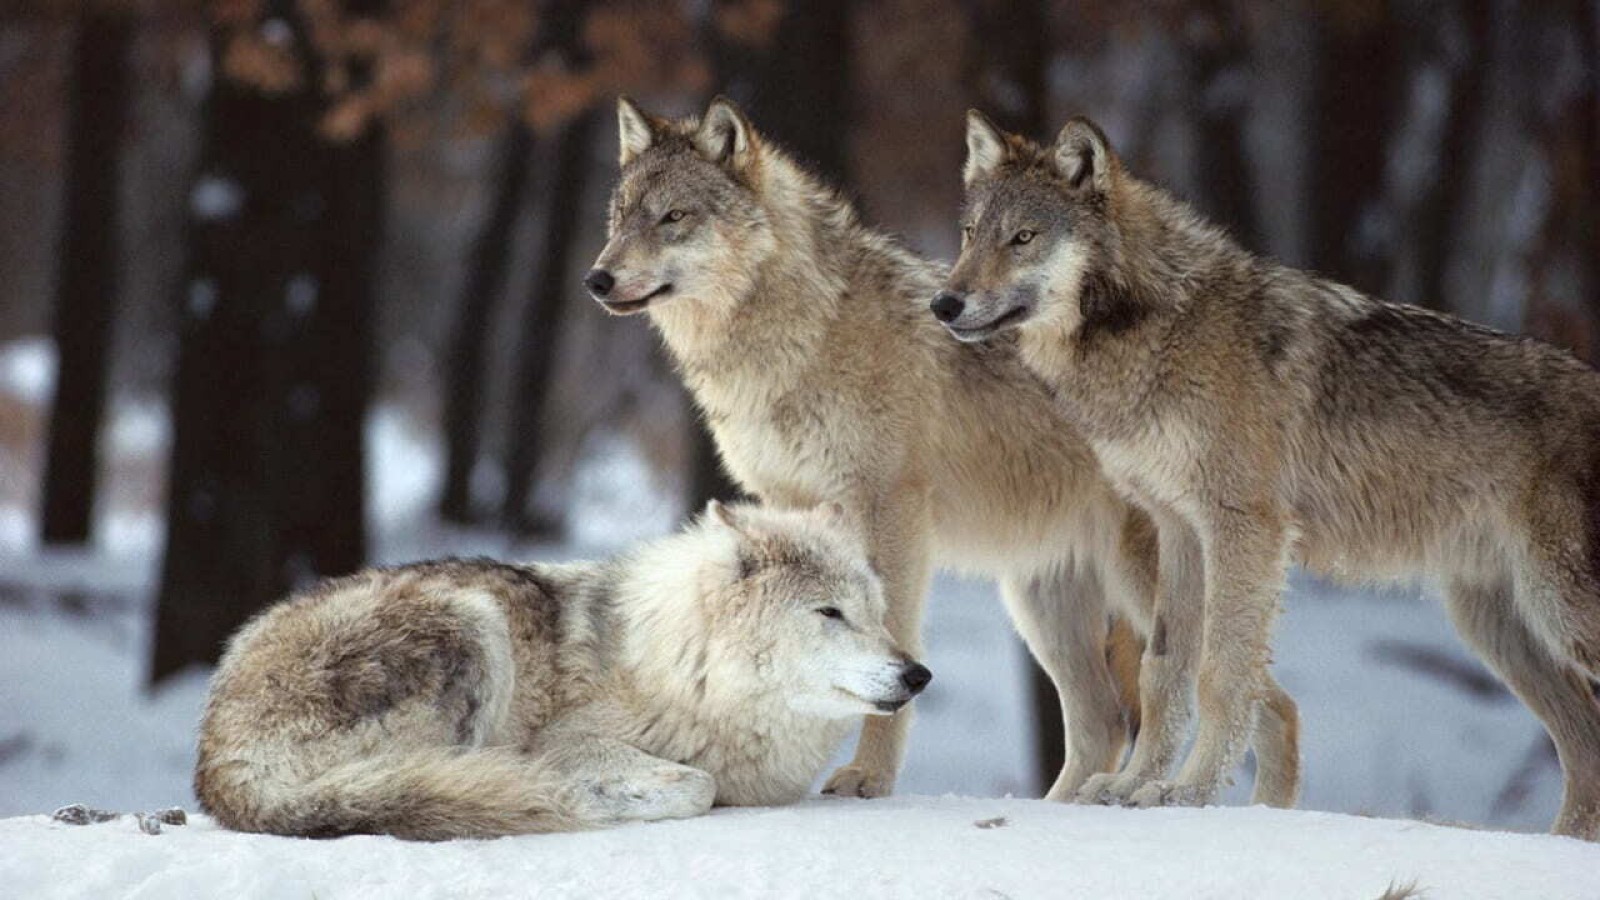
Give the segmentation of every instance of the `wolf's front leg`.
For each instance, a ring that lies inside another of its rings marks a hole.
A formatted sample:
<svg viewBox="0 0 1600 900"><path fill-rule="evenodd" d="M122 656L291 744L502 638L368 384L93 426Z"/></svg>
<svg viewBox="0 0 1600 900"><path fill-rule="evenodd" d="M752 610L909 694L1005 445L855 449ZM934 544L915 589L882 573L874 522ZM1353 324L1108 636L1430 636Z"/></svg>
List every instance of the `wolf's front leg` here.
<svg viewBox="0 0 1600 900"><path fill-rule="evenodd" d="M714 779L708 772L657 757L612 738L587 736L566 738L542 751L539 758L557 774L573 815L580 823L597 827L628 821L648 821L699 816L710 810L717 790Z"/></svg>
<svg viewBox="0 0 1600 900"><path fill-rule="evenodd" d="M931 526L926 487L919 481L905 482L886 496L870 499L853 507L852 512L859 516L868 542L870 559L883 584L887 609L886 626L899 647L916 659L922 659L921 619L930 575L928 554ZM853 760L833 773L823 787L823 793L870 798L891 795L903 759L913 713L909 704L891 716L867 716Z"/></svg>
<svg viewBox="0 0 1600 900"><path fill-rule="evenodd" d="M1196 806L1212 803L1232 770L1238 765L1252 735L1258 706L1267 690L1271 630L1281 598L1287 566L1288 534L1281 515L1271 502L1229 504L1209 516L1199 527L1203 534L1205 577L1205 624L1198 687L1200 721L1193 747L1175 781L1148 783L1130 798L1135 806L1181 805Z"/></svg>
<svg viewBox="0 0 1600 900"><path fill-rule="evenodd" d="M1204 598L1203 556L1200 541L1192 528L1176 515L1155 515L1159 537L1159 573L1150 627L1140 668L1141 725L1131 755L1120 773L1092 775L1078 793L1078 802L1117 805L1130 803L1133 796L1148 784L1167 777L1186 736L1192 712L1195 671L1200 656L1203 628Z"/></svg>

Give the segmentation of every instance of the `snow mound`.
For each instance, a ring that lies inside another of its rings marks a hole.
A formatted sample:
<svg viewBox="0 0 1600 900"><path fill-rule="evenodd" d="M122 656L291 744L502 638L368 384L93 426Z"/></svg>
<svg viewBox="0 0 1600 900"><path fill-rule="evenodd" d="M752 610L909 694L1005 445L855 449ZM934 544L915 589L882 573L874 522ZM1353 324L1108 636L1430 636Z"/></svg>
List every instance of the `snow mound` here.
<svg viewBox="0 0 1600 900"><path fill-rule="evenodd" d="M820 798L789 808L716 811L704 818L584 833L419 845L373 835L314 841L227 832L203 816L148 836L131 817L76 827L36 816L0 820L0 882L11 896L38 898L301 898L698 897L936 897L1325 898L1377 898L1391 882L1416 882L1429 898L1592 899L1600 895L1600 846L1565 838L1458 829L1414 822L1256 808L1130 810L1066 806L1035 800L907 797L872 801Z"/></svg>

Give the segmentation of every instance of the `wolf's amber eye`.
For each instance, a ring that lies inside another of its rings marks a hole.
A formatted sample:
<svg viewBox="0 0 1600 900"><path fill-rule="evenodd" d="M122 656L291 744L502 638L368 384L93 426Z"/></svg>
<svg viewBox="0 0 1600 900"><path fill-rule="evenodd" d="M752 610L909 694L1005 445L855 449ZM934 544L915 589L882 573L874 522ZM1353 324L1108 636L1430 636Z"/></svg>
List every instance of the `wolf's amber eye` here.
<svg viewBox="0 0 1600 900"><path fill-rule="evenodd" d="M822 607L815 610L822 616L829 619L842 620L844 617L842 611L836 607L828 606L830 607Z"/></svg>
<svg viewBox="0 0 1600 900"><path fill-rule="evenodd" d="M1031 230L1025 229L1016 233L1013 239L1012 243L1018 245L1025 245L1032 241L1035 236L1035 232Z"/></svg>
<svg viewBox="0 0 1600 900"><path fill-rule="evenodd" d="M684 211L679 209L672 209L666 213L662 220L663 222L674 223L682 220L686 215Z"/></svg>

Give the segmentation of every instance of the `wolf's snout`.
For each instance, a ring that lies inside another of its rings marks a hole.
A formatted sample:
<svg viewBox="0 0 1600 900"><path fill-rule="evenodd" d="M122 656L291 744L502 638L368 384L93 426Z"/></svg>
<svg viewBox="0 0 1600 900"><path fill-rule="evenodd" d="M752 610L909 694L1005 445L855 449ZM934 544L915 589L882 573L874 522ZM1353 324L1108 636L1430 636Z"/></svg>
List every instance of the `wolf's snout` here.
<svg viewBox="0 0 1600 900"><path fill-rule="evenodd" d="M604 269L596 268L587 273L583 281L586 288L597 297L603 297L607 296L616 283L613 275Z"/></svg>
<svg viewBox="0 0 1600 900"><path fill-rule="evenodd" d="M907 692L912 695L918 695L931 681L933 676L930 670L922 664L913 662L901 670L900 681Z"/></svg>
<svg viewBox="0 0 1600 900"><path fill-rule="evenodd" d="M942 323L949 323L961 316L965 306L963 298L951 291L941 291L932 300L930 308L935 317Z"/></svg>

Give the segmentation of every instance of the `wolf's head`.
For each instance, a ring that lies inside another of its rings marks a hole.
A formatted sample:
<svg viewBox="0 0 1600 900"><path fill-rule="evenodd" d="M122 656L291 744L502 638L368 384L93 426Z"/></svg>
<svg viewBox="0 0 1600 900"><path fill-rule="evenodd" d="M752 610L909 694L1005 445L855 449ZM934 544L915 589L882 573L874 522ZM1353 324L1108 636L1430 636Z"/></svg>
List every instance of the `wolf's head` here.
<svg viewBox="0 0 1600 900"><path fill-rule="evenodd" d="M942 290L931 300L931 311L957 339L975 342L1026 323L1053 322L1072 333L1096 313L1084 304L1084 284L1104 263L1116 246L1117 234L1111 211L1124 173L1098 126L1080 117L1067 122L1053 146L1043 148L1019 136L1004 133L978 111L968 113L967 157L963 174L966 190L961 253Z"/></svg>
<svg viewBox="0 0 1600 900"><path fill-rule="evenodd" d="M720 566L700 600L706 641L705 676L721 693L747 693L777 698L794 711L831 718L892 713L911 700L931 679L931 673L897 646L885 626L886 609L881 585L864 555L863 544L837 503L799 512L711 502L699 526L731 541L731 566Z"/></svg>
<svg viewBox="0 0 1600 900"><path fill-rule="evenodd" d="M583 283L607 311L625 316L687 296L706 303L730 305L753 287L758 270L776 249L771 224L757 193L766 148L740 110L730 101L717 97L700 119L668 120L649 116L624 97L618 101L621 176L610 203L608 241Z"/></svg>

